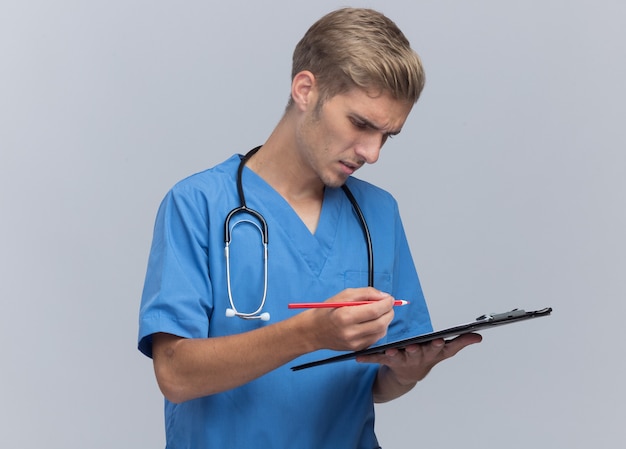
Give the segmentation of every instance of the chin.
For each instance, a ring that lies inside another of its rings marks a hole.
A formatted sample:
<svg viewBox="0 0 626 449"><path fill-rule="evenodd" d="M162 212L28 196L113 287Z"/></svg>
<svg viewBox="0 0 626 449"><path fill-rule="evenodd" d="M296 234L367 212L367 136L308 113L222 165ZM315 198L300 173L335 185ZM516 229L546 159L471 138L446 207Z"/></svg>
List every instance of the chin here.
<svg viewBox="0 0 626 449"><path fill-rule="evenodd" d="M349 174L337 171L330 171L330 170L326 172L319 175L320 179L325 186L331 188L338 188L344 185L349 177Z"/></svg>
<svg viewBox="0 0 626 449"><path fill-rule="evenodd" d="M343 178L341 178L329 179L323 180L324 185L327 187L332 188L338 188L342 186L346 183L347 177Z"/></svg>

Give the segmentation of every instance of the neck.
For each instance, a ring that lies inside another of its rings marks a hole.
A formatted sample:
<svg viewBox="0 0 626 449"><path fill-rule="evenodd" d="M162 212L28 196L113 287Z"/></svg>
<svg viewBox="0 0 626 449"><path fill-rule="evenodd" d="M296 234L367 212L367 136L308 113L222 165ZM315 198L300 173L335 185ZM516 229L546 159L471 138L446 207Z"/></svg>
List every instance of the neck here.
<svg viewBox="0 0 626 449"><path fill-rule="evenodd" d="M248 161L247 166L274 188L291 206L312 233L316 230L321 211L324 193L324 185L319 179L308 171L297 150L295 135L291 130L295 127L284 122L290 119L286 116L281 121L264 145Z"/></svg>
<svg viewBox="0 0 626 449"><path fill-rule="evenodd" d="M310 200L321 201L323 199L324 185L317 175L312 173L298 151L293 125L286 123L290 119L285 116L258 152L251 157L247 166L262 178L286 199L289 203Z"/></svg>

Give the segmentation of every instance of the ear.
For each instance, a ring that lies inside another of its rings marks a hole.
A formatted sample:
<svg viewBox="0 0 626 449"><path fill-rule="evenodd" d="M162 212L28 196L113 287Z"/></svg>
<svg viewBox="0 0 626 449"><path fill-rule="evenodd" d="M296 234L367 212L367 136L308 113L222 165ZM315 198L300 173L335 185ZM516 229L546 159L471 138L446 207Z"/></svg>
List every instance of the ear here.
<svg viewBox="0 0 626 449"><path fill-rule="evenodd" d="M317 97L318 93L317 88L316 79L313 73L305 70L296 74L292 80L291 93L294 105L299 109L306 110L314 106L317 102Z"/></svg>

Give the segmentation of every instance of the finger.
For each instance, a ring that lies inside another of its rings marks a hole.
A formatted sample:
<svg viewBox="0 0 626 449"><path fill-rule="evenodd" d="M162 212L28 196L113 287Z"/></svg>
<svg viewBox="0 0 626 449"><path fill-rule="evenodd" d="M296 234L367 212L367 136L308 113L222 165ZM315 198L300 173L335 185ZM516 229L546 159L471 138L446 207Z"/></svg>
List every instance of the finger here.
<svg viewBox="0 0 626 449"><path fill-rule="evenodd" d="M347 307L342 307L334 310L334 313L339 314L343 317L342 319L346 325L350 323L365 324L370 322L374 322L375 327L382 326L386 329L393 319L395 313L394 310L392 297L388 296L387 298L376 301L371 301L371 304L367 304Z"/></svg>
<svg viewBox="0 0 626 449"><path fill-rule="evenodd" d="M479 343L482 339L482 335L472 333L462 335L451 340L437 339L427 343L408 345L400 350L396 348L387 349L384 353L380 353L357 357L357 361L361 362L370 363L389 364L395 361L399 360L398 355L404 354L408 358L416 358L421 360L426 364L435 364L446 359L454 356L461 350L469 345Z"/></svg>
<svg viewBox="0 0 626 449"><path fill-rule="evenodd" d="M482 341L482 337L480 334L472 333L467 333L469 334L464 334L446 342L444 349L446 358L451 357L455 355L461 350L466 347L470 345L479 343Z"/></svg>
<svg viewBox="0 0 626 449"><path fill-rule="evenodd" d="M326 301L331 302L339 300L343 302L361 302L366 301L377 302L389 298L393 299L393 297L388 293L376 289L372 287L366 287L362 288L353 288L344 290L334 297Z"/></svg>

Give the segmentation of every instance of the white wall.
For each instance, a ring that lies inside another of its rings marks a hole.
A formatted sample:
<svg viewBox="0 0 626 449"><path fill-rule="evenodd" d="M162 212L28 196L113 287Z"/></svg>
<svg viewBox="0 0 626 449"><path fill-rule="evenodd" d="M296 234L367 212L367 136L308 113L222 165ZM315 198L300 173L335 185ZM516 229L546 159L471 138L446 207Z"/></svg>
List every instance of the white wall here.
<svg viewBox="0 0 626 449"><path fill-rule="evenodd" d="M555 307L552 317L483 333L486 340L436 368L428 378L406 397L378 408L377 428L383 447L613 448L623 444L626 394L621 325L625 311L623 282L626 265L626 136L623 129L626 69L625 5L617 1L368 1L354 5L379 8L398 23L424 60L429 82L402 134L387 145L378 165L364 169L360 176L384 186L397 196L436 327L465 322L484 312ZM0 4L0 334L3 344L0 374L0 433L3 447L80 449L163 447L162 405L149 362L135 349L137 313L154 218L160 198L176 180L262 142L280 117L288 95L291 49L311 22L345 2L326 0L299 5L288 0L211 2L119 1L8 1Z"/></svg>

